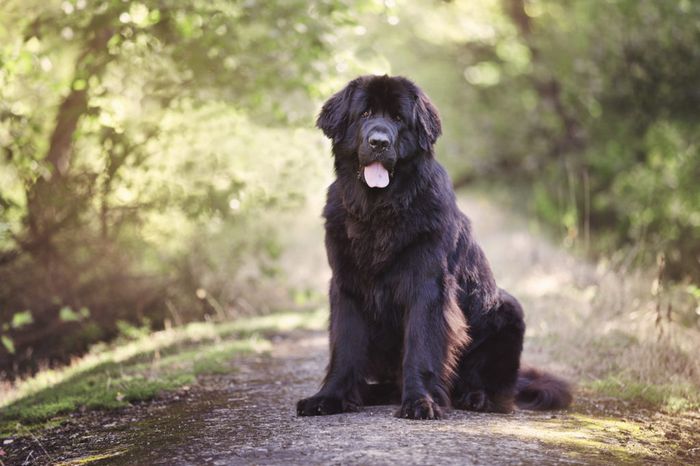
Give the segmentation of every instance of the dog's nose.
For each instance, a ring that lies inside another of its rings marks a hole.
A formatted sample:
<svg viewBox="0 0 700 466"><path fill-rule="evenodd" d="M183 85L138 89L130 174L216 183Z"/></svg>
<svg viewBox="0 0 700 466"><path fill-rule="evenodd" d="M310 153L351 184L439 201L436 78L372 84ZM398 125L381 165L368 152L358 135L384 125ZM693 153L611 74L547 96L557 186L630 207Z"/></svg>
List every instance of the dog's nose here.
<svg viewBox="0 0 700 466"><path fill-rule="evenodd" d="M369 134L368 141L369 145L374 149L379 150L384 150L389 146L390 142L388 135L383 132L375 131Z"/></svg>

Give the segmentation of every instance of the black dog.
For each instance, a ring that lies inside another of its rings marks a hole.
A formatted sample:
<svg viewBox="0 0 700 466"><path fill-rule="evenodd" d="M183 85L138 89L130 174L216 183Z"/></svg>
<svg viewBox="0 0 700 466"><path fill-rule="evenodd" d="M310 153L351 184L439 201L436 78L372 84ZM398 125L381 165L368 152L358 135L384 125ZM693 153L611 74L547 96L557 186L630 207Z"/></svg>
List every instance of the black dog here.
<svg viewBox="0 0 700 466"><path fill-rule="evenodd" d="M325 209L326 249L333 275L330 286L330 364L320 392L297 403L298 415L323 415L357 410L363 405L401 402L397 416L419 419L439 419L445 406L477 411L512 412L514 405L531 409L553 409L567 407L572 397L566 382L535 370L519 370L525 326L521 306L515 298L497 287L485 255L473 239L469 220L458 209L448 175L434 157L433 146L442 129L436 109L417 86L403 77L367 76L355 79L325 103L316 124L332 141L337 179L329 188Z"/></svg>

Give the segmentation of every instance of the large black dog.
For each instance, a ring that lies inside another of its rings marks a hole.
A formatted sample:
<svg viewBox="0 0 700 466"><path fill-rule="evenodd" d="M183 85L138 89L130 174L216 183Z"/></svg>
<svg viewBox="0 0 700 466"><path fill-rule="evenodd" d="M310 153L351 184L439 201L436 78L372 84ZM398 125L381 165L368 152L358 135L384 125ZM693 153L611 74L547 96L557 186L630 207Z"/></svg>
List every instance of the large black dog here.
<svg viewBox="0 0 700 466"><path fill-rule="evenodd" d="M355 79L324 104L316 125L332 140L337 179L329 188L325 209L326 249L333 275L330 286L330 363L320 392L297 403L298 415L323 415L357 410L363 405L401 402L397 416L419 419L440 419L445 406L477 411L512 412L514 405L531 409L552 409L566 407L571 401L570 389L564 381L533 369L519 369L525 327L521 306L515 298L496 286L489 264L473 237L469 220L458 209L448 175L434 157L433 145L441 132L441 123L435 107L415 84L403 77L366 76Z"/></svg>

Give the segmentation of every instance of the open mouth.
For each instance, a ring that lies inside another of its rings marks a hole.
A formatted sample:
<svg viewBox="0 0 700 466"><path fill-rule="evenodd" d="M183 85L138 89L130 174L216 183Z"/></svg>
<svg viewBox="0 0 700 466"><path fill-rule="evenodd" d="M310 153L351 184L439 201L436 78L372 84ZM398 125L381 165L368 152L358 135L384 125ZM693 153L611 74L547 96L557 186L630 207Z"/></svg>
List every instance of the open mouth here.
<svg viewBox="0 0 700 466"><path fill-rule="evenodd" d="M385 188L390 183L390 175L386 168L379 162L374 162L364 167L363 172L365 181L370 188Z"/></svg>

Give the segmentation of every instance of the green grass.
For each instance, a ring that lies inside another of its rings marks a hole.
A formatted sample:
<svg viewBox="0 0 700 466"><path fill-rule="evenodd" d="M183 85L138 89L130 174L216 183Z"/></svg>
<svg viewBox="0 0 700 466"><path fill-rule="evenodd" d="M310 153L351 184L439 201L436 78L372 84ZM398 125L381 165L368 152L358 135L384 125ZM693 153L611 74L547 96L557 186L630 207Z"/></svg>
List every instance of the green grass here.
<svg viewBox="0 0 700 466"><path fill-rule="evenodd" d="M700 408L700 389L692 385L679 383L657 384L645 383L628 379L615 375L609 376L586 383L584 387L602 395L643 404L653 407L660 407L669 412L676 413Z"/></svg>
<svg viewBox="0 0 700 466"><path fill-rule="evenodd" d="M54 424L57 417L82 409L112 409L124 407L133 402L151 400L160 393L196 383L199 375L229 373L235 370L229 362L235 355L250 352L266 352L271 346L265 335L301 328L319 329L324 327L327 313L324 309L314 311L281 313L223 323L201 322L140 336L133 340L116 342L111 345L98 345L86 355L67 367L42 371L33 377L20 382L0 395L0 437L21 435L35 429Z"/></svg>

